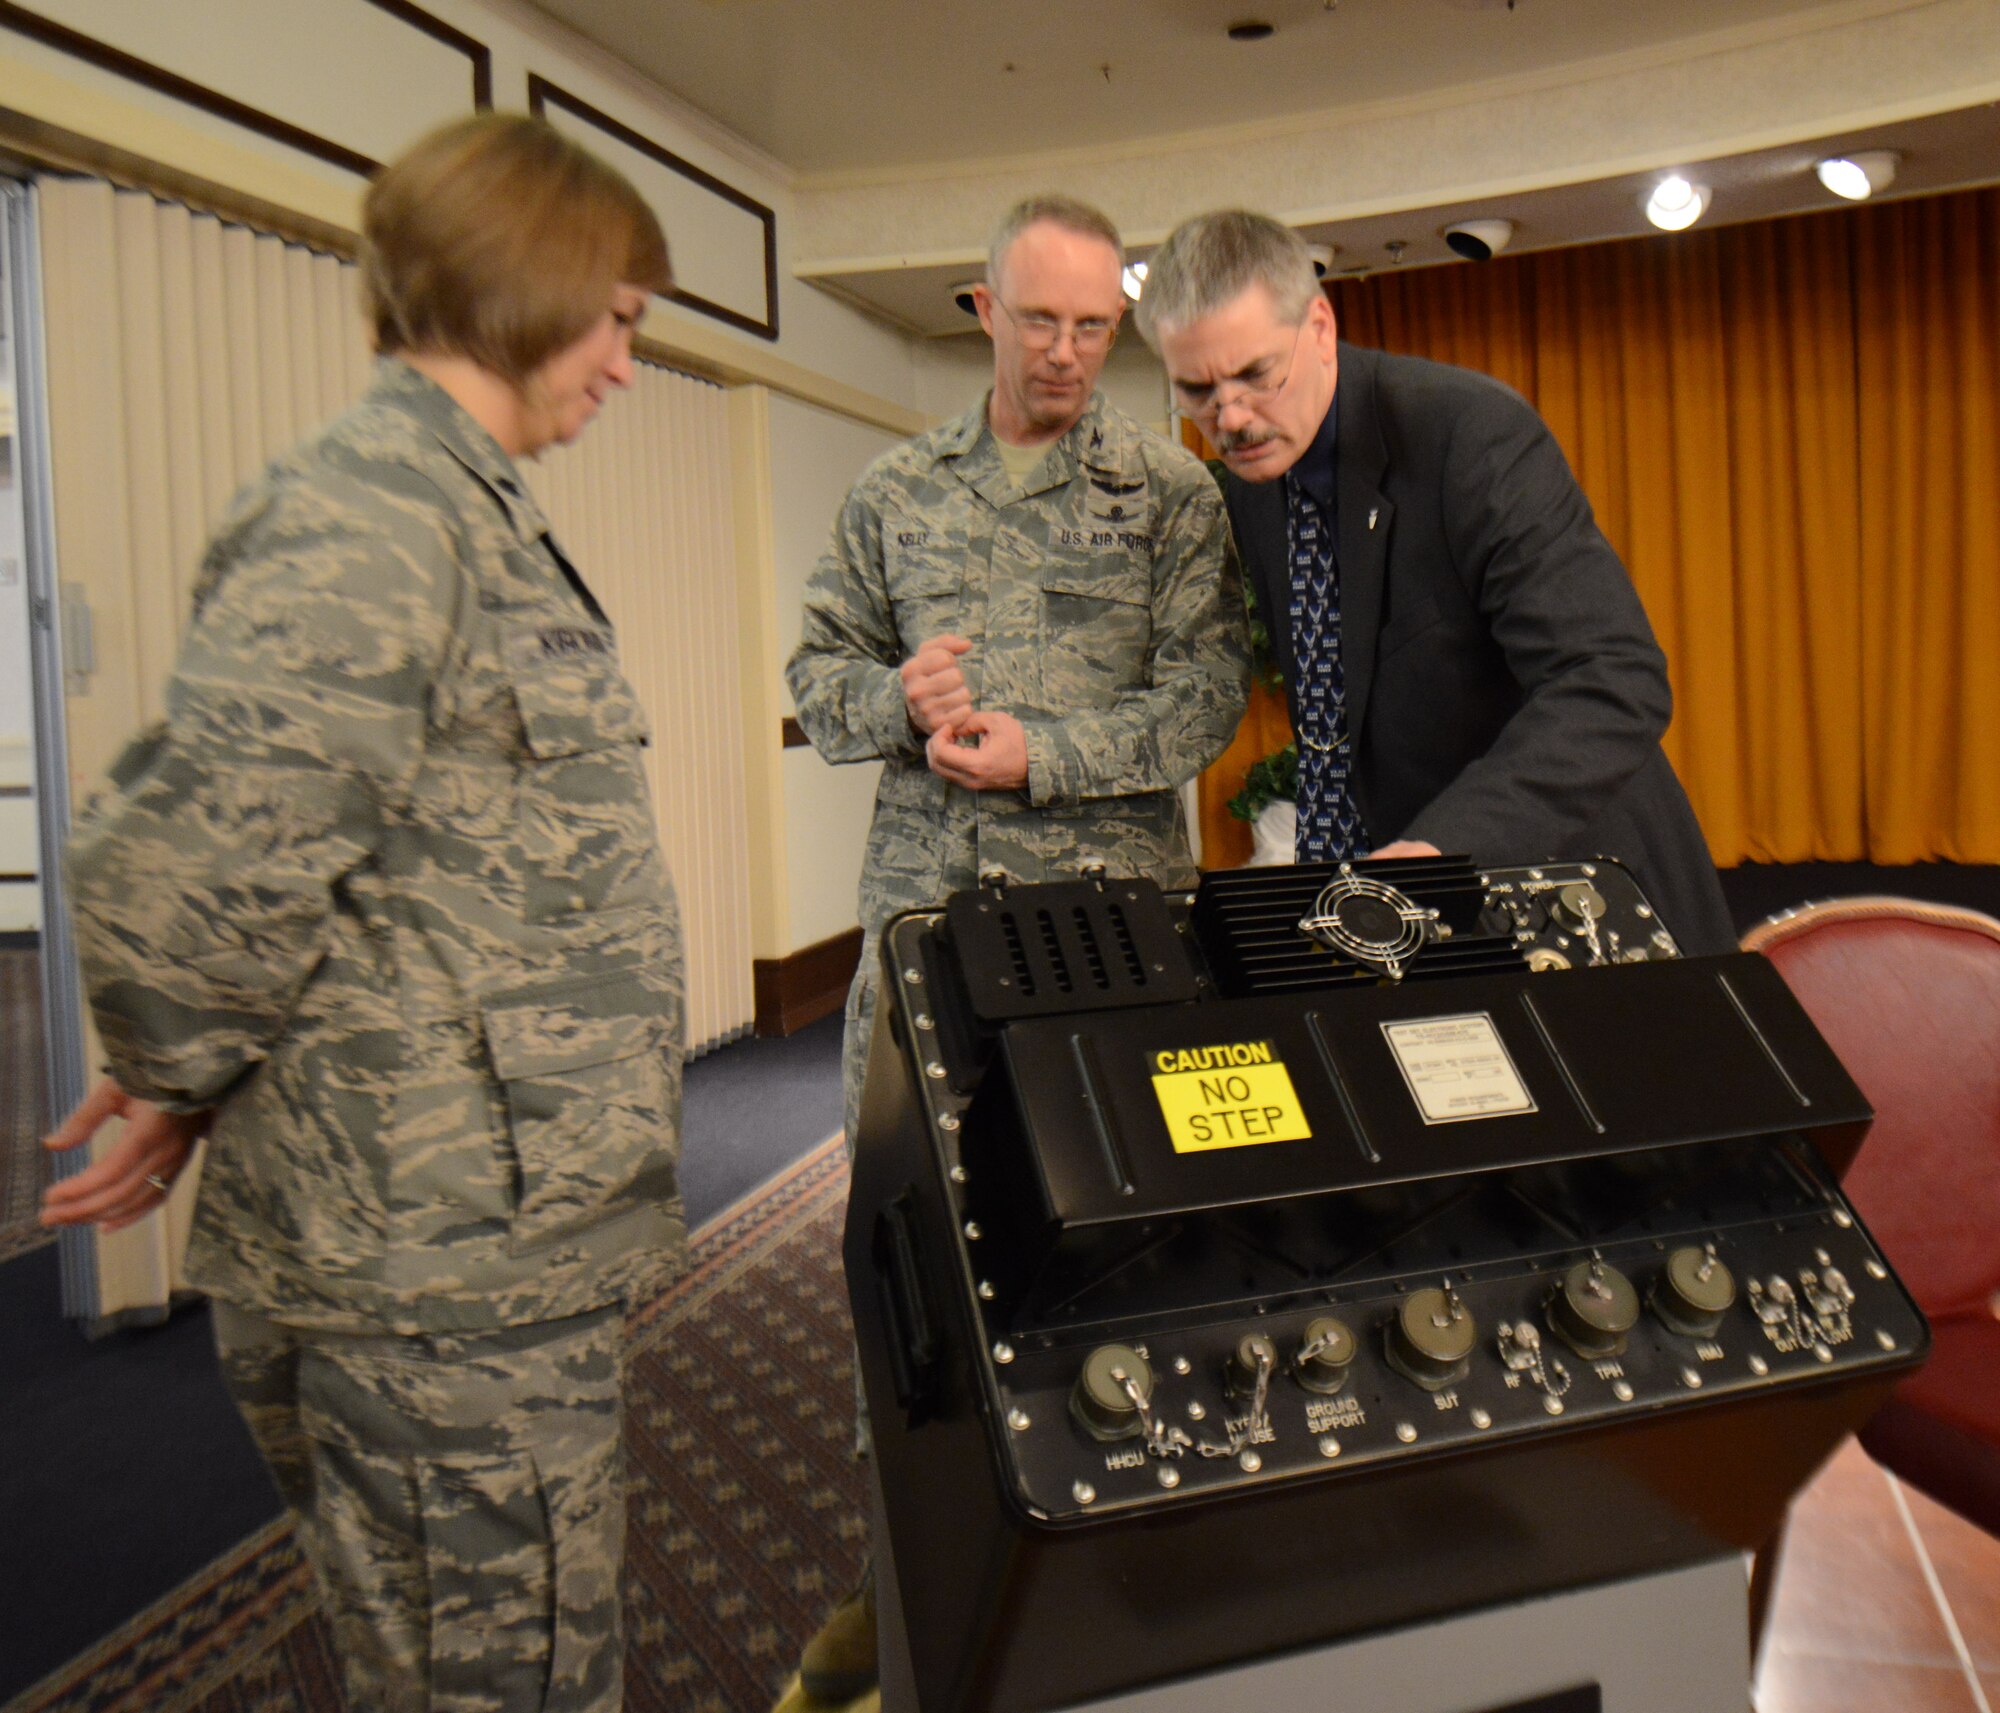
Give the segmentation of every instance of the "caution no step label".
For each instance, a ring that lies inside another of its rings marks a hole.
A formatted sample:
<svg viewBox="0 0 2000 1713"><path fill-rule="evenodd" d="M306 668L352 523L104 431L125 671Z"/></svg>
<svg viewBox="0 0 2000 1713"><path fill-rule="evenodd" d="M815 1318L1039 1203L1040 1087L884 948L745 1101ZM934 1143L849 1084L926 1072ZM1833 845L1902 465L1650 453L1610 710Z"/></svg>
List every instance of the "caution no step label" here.
<svg viewBox="0 0 2000 1713"><path fill-rule="evenodd" d="M1269 1041L1226 1043L1149 1054L1153 1072L1151 1080L1175 1151L1181 1153L1308 1139L1312 1133L1286 1067Z"/></svg>

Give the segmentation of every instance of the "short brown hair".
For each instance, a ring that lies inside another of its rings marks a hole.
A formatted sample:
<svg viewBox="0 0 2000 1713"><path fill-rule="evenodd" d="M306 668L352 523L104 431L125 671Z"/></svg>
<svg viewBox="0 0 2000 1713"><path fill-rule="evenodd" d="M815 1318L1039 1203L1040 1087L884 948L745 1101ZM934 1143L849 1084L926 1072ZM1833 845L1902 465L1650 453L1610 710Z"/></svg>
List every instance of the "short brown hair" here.
<svg viewBox="0 0 2000 1713"><path fill-rule="evenodd" d="M589 331L621 283L664 294L672 282L666 238L652 209L620 173L545 122L515 114L486 113L449 123L422 138L376 176L364 198L362 274L378 352L463 355L520 387L536 368Z"/></svg>
<svg viewBox="0 0 2000 1713"><path fill-rule="evenodd" d="M1032 225L1047 222L1072 232L1101 239L1111 247L1123 265L1124 245L1117 227L1105 213L1086 202L1058 193L1043 193L1022 200L1009 209L994 232L988 248L987 284L997 290L1005 254L1016 238Z"/></svg>

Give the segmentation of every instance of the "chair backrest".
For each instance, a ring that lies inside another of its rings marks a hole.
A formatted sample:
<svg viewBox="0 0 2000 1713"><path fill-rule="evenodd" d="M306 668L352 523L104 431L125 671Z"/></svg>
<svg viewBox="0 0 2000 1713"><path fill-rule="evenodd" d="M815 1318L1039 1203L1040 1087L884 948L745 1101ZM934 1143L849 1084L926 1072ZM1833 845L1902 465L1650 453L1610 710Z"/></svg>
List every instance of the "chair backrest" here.
<svg viewBox="0 0 2000 1713"><path fill-rule="evenodd" d="M1857 897L1804 906L1754 927L1742 944L1770 957L1877 1111L1876 1123L1845 1178L1845 1190L1922 1308L1933 1314L1983 1306L2000 1286L2000 920L1969 910L1892 897Z"/></svg>

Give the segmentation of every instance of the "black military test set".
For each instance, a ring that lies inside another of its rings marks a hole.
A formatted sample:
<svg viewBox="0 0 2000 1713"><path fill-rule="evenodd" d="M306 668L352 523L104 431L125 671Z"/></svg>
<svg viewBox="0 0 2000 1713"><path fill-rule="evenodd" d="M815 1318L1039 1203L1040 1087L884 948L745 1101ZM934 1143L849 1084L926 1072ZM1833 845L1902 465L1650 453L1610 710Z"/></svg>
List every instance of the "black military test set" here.
<svg viewBox="0 0 2000 1713"><path fill-rule="evenodd" d="M845 1260L915 1683L923 1713L1046 1709L1494 1604L1689 1565L1763 1543L1798 1487L1928 1347L1925 1325L1834 1184L1872 1114L1771 965L1750 954L1684 960L1625 871L1610 862L1490 871L1441 858L1215 873L1191 896L1127 878L977 890L890 924L846 1230Z"/></svg>

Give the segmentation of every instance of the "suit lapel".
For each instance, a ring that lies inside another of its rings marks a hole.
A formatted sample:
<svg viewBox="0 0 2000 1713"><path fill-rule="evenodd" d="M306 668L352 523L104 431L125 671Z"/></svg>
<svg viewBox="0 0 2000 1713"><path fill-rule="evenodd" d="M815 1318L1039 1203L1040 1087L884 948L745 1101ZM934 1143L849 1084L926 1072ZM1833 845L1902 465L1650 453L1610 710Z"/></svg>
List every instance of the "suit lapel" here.
<svg viewBox="0 0 2000 1713"><path fill-rule="evenodd" d="M1374 352L1340 344L1337 401L1338 564L1340 583L1341 658L1345 690L1346 722L1357 749L1372 684L1393 508L1382 491L1387 459L1376 394L1377 373Z"/></svg>

